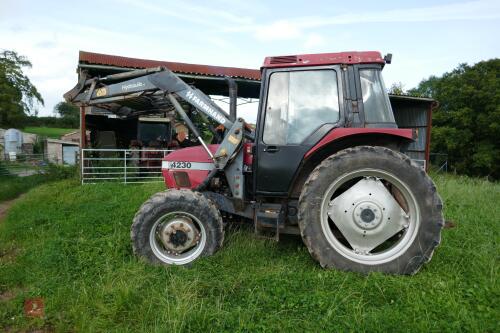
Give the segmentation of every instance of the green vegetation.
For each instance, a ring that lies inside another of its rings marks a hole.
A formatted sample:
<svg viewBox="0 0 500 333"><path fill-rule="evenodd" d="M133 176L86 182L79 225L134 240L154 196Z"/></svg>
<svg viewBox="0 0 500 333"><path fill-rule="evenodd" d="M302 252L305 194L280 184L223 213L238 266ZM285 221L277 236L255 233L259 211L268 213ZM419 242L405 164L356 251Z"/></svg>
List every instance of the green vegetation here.
<svg viewBox="0 0 500 333"><path fill-rule="evenodd" d="M38 113L37 105L44 105L44 101L41 95L23 71L32 67L32 65L28 58L11 50L0 50L0 127L4 128L8 128L12 127L17 128L28 126L67 127L79 127L79 112L77 107L64 101L57 104L54 108L54 113L61 117L37 117Z"/></svg>
<svg viewBox="0 0 500 333"><path fill-rule="evenodd" d="M28 115L37 113L36 104L44 104L43 98L29 79L23 72L23 68L31 68L32 64L25 56L19 55L14 51L6 50L0 50L0 126L7 127L19 126L20 122L24 121Z"/></svg>
<svg viewBox="0 0 500 333"><path fill-rule="evenodd" d="M442 153L447 153L450 166L459 173L477 176L485 176L495 179L500 179L500 59L492 59L487 61L483 61L471 66L462 64L452 71L440 77L432 76L428 79L421 82L417 88L409 91L409 94L429 96L439 101L440 107L433 113L431 148L431 152Z"/></svg>
<svg viewBox="0 0 500 333"><path fill-rule="evenodd" d="M59 139L62 135L75 131L77 131L77 129L65 128L61 128L41 127L26 127L22 130L27 133L31 133L51 138Z"/></svg>
<svg viewBox="0 0 500 333"><path fill-rule="evenodd" d="M13 207L8 216L0 225L0 329L13 330L98 331L102 332L259 331L394 332L419 331L424 332L497 331L500 299L498 254L500 250L498 221L500 196L500 185L477 179L437 176L436 181L445 202L445 214L457 227L444 230L442 244L429 264L414 277L373 274L366 276L332 270L324 270L313 262L299 237L287 237L279 243L256 238L248 228L227 230L224 248L214 256L201 259L191 268L150 266L140 261L132 253L128 231L134 214L143 201L153 193L162 189L163 185L124 186L119 184L79 186L76 180L67 180L43 185L31 191ZM27 319L22 315L23 300L30 297L43 297L46 306L44 319Z"/></svg>
<svg viewBox="0 0 500 333"><path fill-rule="evenodd" d="M45 169L43 174L37 174L25 177L9 176L0 176L0 203L7 200L13 199L33 188L43 183L68 178L73 178L76 174L76 169L73 167L62 167L51 165Z"/></svg>
<svg viewBox="0 0 500 333"><path fill-rule="evenodd" d="M25 177L7 176L0 176L0 202L16 198L21 194L26 192L30 189L35 187L41 184L46 181L45 176L40 174Z"/></svg>
<svg viewBox="0 0 500 333"><path fill-rule="evenodd" d="M58 114L63 122L64 122L71 125L69 126L74 128L79 127L80 116L80 112L78 107L70 103L68 103L64 101L62 101L55 105L54 109L54 113Z"/></svg>
<svg viewBox="0 0 500 333"><path fill-rule="evenodd" d="M63 128L79 128L79 121L75 123L74 120L68 117L61 117L47 116L43 117L39 116L27 116L23 121L17 122L14 127L18 128L29 127L40 127ZM0 126L2 125L0 122Z"/></svg>

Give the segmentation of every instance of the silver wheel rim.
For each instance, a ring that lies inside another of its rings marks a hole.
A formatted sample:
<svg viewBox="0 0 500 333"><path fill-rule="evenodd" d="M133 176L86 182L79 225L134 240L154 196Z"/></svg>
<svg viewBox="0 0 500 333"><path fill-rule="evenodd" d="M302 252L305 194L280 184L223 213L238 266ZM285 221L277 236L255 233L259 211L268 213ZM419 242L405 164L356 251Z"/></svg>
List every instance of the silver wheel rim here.
<svg viewBox="0 0 500 333"><path fill-rule="evenodd" d="M151 229L149 237L150 245L153 252L158 259L167 264L182 265L192 262L201 255L206 243L206 232L204 227L198 218L186 212L175 211L166 214L162 216L156 221ZM195 226L199 235L199 239L194 246L184 251L177 253L165 247L160 238L159 233L164 225L180 219L187 219Z"/></svg>
<svg viewBox="0 0 500 333"><path fill-rule="evenodd" d="M391 261L404 254L416 238L420 224L420 213L417 201L407 185L396 176L384 170L365 168L343 175L332 182L326 191L321 204L321 224L323 232L331 246L344 257L352 261L367 265L377 265Z"/></svg>

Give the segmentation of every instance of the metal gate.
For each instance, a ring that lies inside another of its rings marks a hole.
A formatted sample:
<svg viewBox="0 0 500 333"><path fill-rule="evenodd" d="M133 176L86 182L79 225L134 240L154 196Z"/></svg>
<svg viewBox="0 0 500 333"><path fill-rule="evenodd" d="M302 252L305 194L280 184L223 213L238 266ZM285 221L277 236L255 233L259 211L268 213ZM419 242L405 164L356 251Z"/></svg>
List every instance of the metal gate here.
<svg viewBox="0 0 500 333"><path fill-rule="evenodd" d="M15 154L5 155L1 154L0 157L0 176L28 176L36 174L40 174L45 172L49 164L49 159L47 155L41 154Z"/></svg>
<svg viewBox="0 0 500 333"><path fill-rule="evenodd" d="M104 182L108 181L113 182L120 182L125 184L136 183L161 182L163 181L161 170L162 159L173 150L142 149L82 149L81 164L81 180L82 184L89 184Z"/></svg>

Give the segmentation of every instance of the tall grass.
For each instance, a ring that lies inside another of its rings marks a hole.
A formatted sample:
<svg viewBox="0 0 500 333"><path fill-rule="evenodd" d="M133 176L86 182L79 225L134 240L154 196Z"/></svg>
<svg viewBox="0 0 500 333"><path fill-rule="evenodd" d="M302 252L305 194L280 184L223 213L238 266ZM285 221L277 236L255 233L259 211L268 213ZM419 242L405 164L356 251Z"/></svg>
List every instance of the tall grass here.
<svg viewBox="0 0 500 333"><path fill-rule="evenodd" d="M77 175L77 171L76 167L66 166L48 165L43 171L43 173L22 177L14 175L0 175L0 202L16 198L21 194L41 184L52 181L70 178L75 178Z"/></svg>
<svg viewBox="0 0 500 333"><path fill-rule="evenodd" d="M442 242L431 261L414 277L374 274L366 276L334 270L322 270L311 258L299 237L286 237L279 243L256 238L249 228L234 228L227 231L224 247L214 256L201 259L191 268L149 266L132 255L129 233L131 221L140 204L153 193L163 189L161 185L126 186L114 184L80 186L74 179L43 185L33 190L13 208L5 221L0 226L0 293L13 292L15 297L0 302L0 329L25 330L45 328L60 331L106 332L165 332L314 331L337 332L476 331L481 332L498 330L500 295L499 286L499 222L500 185L474 179L436 176L436 183L445 202L445 217L453 221L457 227L444 230ZM46 305L46 317L42 319L27 319L22 312L23 299L37 296L44 298Z"/></svg>

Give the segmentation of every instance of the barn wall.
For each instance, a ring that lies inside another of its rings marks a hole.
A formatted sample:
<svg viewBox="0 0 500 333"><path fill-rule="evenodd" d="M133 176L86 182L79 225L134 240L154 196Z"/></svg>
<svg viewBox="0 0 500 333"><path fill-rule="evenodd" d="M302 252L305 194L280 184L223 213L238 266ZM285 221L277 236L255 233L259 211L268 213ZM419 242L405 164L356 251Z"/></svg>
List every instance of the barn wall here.
<svg viewBox="0 0 500 333"><path fill-rule="evenodd" d="M49 161L50 162L56 164L62 164L62 144L57 142L51 142L47 139L46 144L45 152Z"/></svg>
<svg viewBox="0 0 500 333"><path fill-rule="evenodd" d="M410 128L418 130L418 136L415 142L411 143L405 152L409 156L413 159L424 160L428 163L430 138L430 123L433 101L414 99L404 99L392 97L391 102L396 122L400 128Z"/></svg>

